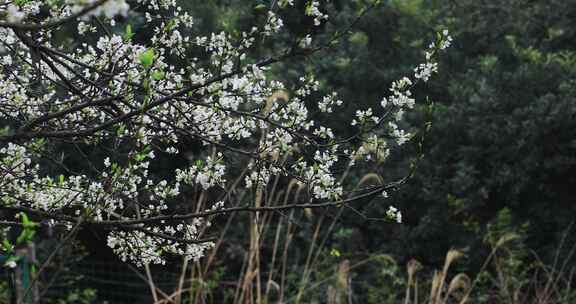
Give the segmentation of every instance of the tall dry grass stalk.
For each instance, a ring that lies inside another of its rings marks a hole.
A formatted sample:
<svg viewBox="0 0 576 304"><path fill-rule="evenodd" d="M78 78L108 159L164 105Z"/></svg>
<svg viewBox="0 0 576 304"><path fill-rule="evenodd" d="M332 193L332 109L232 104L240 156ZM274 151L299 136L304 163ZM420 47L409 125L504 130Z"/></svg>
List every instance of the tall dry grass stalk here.
<svg viewBox="0 0 576 304"><path fill-rule="evenodd" d="M405 292L397 294L404 304L453 304L480 303L533 304L574 303L575 294L571 288L576 267L568 264L576 250L576 245L570 248L567 255L562 259L559 252L564 244L563 240L557 254L554 264L549 266L539 265L530 286L515 290L502 290L510 287L502 282L512 279L501 267L499 254L506 254L506 245L517 238L516 234L509 233L503 235L494 243L491 251L473 281L466 273L452 274L453 265L464 256L463 252L456 250L448 250L441 269L435 271L430 279L418 280L423 268L417 260L410 260L406 267ZM246 254L238 281L235 283L236 291L232 303L244 304L285 303L307 303L309 299L308 294L315 291L317 297L321 288L325 288L325 302L329 304L346 304L353 303L352 273L360 267L378 259L383 259L392 264L397 264L391 257L383 255L373 255L354 264L346 258L337 263L333 273L320 280L312 277L318 266L317 257L322 248L323 238L319 228L327 223L316 222L314 236L306 255L306 262L300 273L300 280L294 290L294 282L287 282L287 274L290 261L288 252L294 237L294 229L297 225L295 210L287 215L280 216L262 215L253 225L257 227L255 236L261 245L267 229L274 229L269 235L272 241L271 255L260 261L261 265L267 265L266 273L258 266L256 256L263 257L261 248ZM179 304L183 303L181 295L187 292L195 297L189 297L186 303L216 303L209 290L201 284L197 285L192 284L189 288L182 288L185 284L179 283L179 289L170 296L154 286L159 299L156 304L172 303ZM292 181L285 191L281 191L275 196L263 195L262 198L273 197L274 203L285 204L291 196L297 197L303 194L303 187ZM191 282L202 282L206 277L209 258L202 264L193 262L188 279ZM490 291L476 290L480 282L482 273L489 270L494 274L496 279ZM490 298L479 301L474 292L495 292L502 297L498 300ZM270 222L276 220L280 223L273 228ZM301 219L308 219L302 212ZM528 287L534 288L530 293Z"/></svg>
<svg viewBox="0 0 576 304"><path fill-rule="evenodd" d="M473 290L480 278L479 274L473 281L466 273L459 273L455 275L448 281L449 277L450 268L456 261L464 256L463 252L456 250L449 250L446 255L442 269L435 271L428 286L423 287L429 288L430 294L428 298L423 301L418 297L419 289L416 273L421 270L421 264L415 260L409 261L407 267L407 280L406 289L404 297L404 304L418 304L423 303L436 304L457 303L461 304L470 303L470 297ZM484 262L479 273L485 271L490 262L500 248L510 241L516 239L516 235L512 234L505 234L496 243L490 254Z"/></svg>
<svg viewBox="0 0 576 304"><path fill-rule="evenodd" d="M325 250L325 246L345 207L341 206L329 220L324 212L308 210L293 210L288 213L252 213L249 220L249 249L244 257L241 270L234 285L233 303L243 304L248 303L260 304L265 303L303 303L305 295L320 285L310 282ZM232 214L228 219L213 249L205 260L194 262L183 259L177 289L170 295L158 290L154 285L151 273L147 273L148 281L154 291L155 304L166 303L182 304L187 294L186 303L210 303L211 296L206 281L212 266L217 259L218 252L226 236L229 232L238 215ZM279 187L280 181L277 177L270 189L257 188L253 198L254 207L288 204L292 201L305 200L307 195L305 186L295 180L290 181L284 190ZM301 271L300 280L297 284L286 281L290 263L290 252L295 232L302 220L314 223L314 231L306 252L306 259ZM366 263L369 259L351 266L349 261L345 260L340 263L330 278L337 282L334 287L339 303L351 302L351 287L348 280L350 270ZM382 185L382 179L378 174L370 173L362 177L355 190L372 185ZM199 191L192 199L195 203L195 211L205 210L208 194L204 191ZM271 256L262 257L262 251L265 242L272 243ZM245 174L241 174L231 187L232 193ZM286 162L287 156L281 158L277 154L275 161ZM238 206L243 199L239 197L235 202ZM342 177L343 180L349 172L345 171ZM261 272L265 264L266 273ZM273 236L271 242L266 237ZM295 285L296 293L292 293Z"/></svg>
<svg viewBox="0 0 576 304"><path fill-rule="evenodd" d="M542 262L530 269L534 274L530 282L531 286L522 285L515 288L508 282L518 278L512 277L518 273L508 273L504 268L499 252L505 255L507 251L506 246L509 242L518 239L518 235L511 233L505 233L492 244L492 249L473 280L465 273L457 273L449 280L450 268L454 262L463 257L462 251L451 250L447 253L442 270L434 272L433 276L426 285L418 285L417 273L422 269L420 263L414 260L410 260L407 265L407 274L406 289L404 295L404 304L415 304L480 303L477 299L472 296L479 284L483 274L487 273L489 266L494 266L489 270L496 278L489 291L483 290L478 292L488 292L500 295L498 299L489 297L481 303L523 304L529 303L533 304L576 303L576 293L573 289L573 279L576 272L576 267L569 268L568 264L572 259L576 251L576 243L560 263L559 255L564 245L565 239L564 235L559 247L556 252L556 257L553 265L545 266ZM419 295L420 288L429 289L429 296L422 300ZM535 256L535 260L539 261L539 257Z"/></svg>

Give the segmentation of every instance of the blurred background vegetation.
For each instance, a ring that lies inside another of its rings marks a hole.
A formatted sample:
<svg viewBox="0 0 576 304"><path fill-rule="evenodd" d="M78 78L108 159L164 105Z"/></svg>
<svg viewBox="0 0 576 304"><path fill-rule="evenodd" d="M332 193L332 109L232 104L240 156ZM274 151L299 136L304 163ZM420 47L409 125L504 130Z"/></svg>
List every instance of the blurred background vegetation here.
<svg viewBox="0 0 576 304"><path fill-rule="evenodd" d="M401 209L405 221L400 225L369 219L349 210L317 210L269 216L261 222L257 242L254 246L250 215L237 215L227 223L221 218L219 225L225 226L223 239L211 257L184 270L186 281L173 289L182 292L172 300L193 303L254 303L308 303L459 303L463 300L473 303L576 303L576 292L572 278L575 270L576 163L576 0L388 0L368 13L350 32L326 53L278 64L270 71L275 77L288 80L313 71L326 91L336 90L347 104L327 122L340 132L348 132L339 119L352 116L357 107L368 106L380 100L392 81L411 72L414 63L422 60L422 50L438 30L448 28L454 38L453 46L441 60L439 75L426 85L416 88L416 95L429 96L434 112L426 112L427 104L408 116L408 123L417 133L429 120L433 127L423 140L424 154L412 179L386 199L381 198L356 210L365 214L383 216L391 203ZM214 0L186 0L181 5L195 17L197 34L223 30L233 32L249 28L264 17L257 9L259 4L270 5L272 1ZM311 20L296 12L282 14L287 32L320 40L352 19L369 1L332 0L330 21L315 29ZM419 140L414 140L385 163L350 178L352 185L371 182L369 173L377 173L389 181L403 175L417 153ZM114 257L103 244L93 244L99 232L84 232L85 246L89 248L85 261L107 260L114 264ZM110 288L101 281L86 287L90 292L76 291L82 301L72 299L69 303L99 303L109 296ZM147 40L150 34L143 19L136 17L119 24L133 24L135 42ZM291 42L287 39L264 41L260 52L264 55ZM160 176L166 168L178 166L180 160L171 160L155 166ZM285 188L276 191L288 197L297 190ZM110 304L130 300L123 298L110 299ZM296 1L300 10L304 10L304 1ZM257 258L258 267L249 266ZM153 268L153 272L163 272L162 268ZM149 292L144 283L143 293Z"/></svg>

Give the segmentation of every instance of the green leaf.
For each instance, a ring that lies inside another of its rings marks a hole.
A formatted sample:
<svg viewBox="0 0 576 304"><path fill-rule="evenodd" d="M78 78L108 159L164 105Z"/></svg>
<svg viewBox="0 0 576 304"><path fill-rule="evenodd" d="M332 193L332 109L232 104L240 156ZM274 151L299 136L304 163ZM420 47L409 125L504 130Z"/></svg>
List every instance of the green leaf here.
<svg viewBox="0 0 576 304"><path fill-rule="evenodd" d="M312 1L308 1L305 6L305 14L309 16L312 15L313 11L312 10L313 6L312 5Z"/></svg>
<svg viewBox="0 0 576 304"><path fill-rule="evenodd" d="M262 11L266 9L268 7L264 4L259 4L255 6L254 9L256 11Z"/></svg>
<svg viewBox="0 0 576 304"><path fill-rule="evenodd" d="M141 153L145 154L147 155L151 150L152 152L152 149L150 145L147 145L143 148Z"/></svg>
<svg viewBox="0 0 576 304"><path fill-rule="evenodd" d="M153 79L157 80L158 81L164 79L164 72L159 70L155 70L151 75Z"/></svg>
<svg viewBox="0 0 576 304"><path fill-rule="evenodd" d="M202 169L203 167L203 161L201 160L197 160L196 159L195 164L198 169Z"/></svg>
<svg viewBox="0 0 576 304"><path fill-rule="evenodd" d="M369 38L367 34L363 32L356 32L351 35L350 35L348 39L350 43L363 47L365 47L369 42Z"/></svg>
<svg viewBox="0 0 576 304"><path fill-rule="evenodd" d="M146 159L146 155L144 154L138 154L135 156L135 160L138 162L140 162Z"/></svg>
<svg viewBox="0 0 576 304"><path fill-rule="evenodd" d="M176 20L174 19L170 19L167 23L166 27L166 31L171 31L175 28L176 24Z"/></svg>
<svg viewBox="0 0 576 304"><path fill-rule="evenodd" d="M140 58L140 63L146 68L148 68L152 66L154 61L154 55L155 57L154 51L153 49L149 49L140 54L139 60Z"/></svg>
<svg viewBox="0 0 576 304"><path fill-rule="evenodd" d="M330 252L330 255L336 257L340 257L341 255L340 251L338 249L334 248L332 248Z"/></svg>
<svg viewBox="0 0 576 304"><path fill-rule="evenodd" d="M22 224L25 226L30 224L30 221L28 217L25 213L20 213L20 214L22 218Z"/></svg>
<svg viewBox="0 0 576 304"><path fill-rule="evenodd" d="M145 90L148 92L150 87L150 83L149 79L144 79L143 82L143 84L142 84Z"/></svg>
<svg viewBox="0 0 576 304"><path fill-rule="evenodd" d="M3 250L7 252L11 252L13 248L12 244L7 239L3 239L2 242L2 246Z"/></svg>
<svg viewBox="0 0 576 304"><path fill-rule="evenodd" d="M26 234L24 230L17 238L16 243L17 244L23 244L26 240Z"/></svg>
<svg viewBox="0 0 576 304"><path fill-rule="evenodd" d="M117 132L117 136L119 136L123 135L126 128L127 127L123 124L120 124L118 128L116 134Z"/></svg>
<svg viewBox="0 0 576 304"><path fill-rule="evenodd" d="M0 135L3 135L4 136L9 134L10 132L10 127L8 126L6 126L1 129L0 130Z"/></svg>
<svg viewBox="0 0 576 304"><path fill-rule="evenodd" d="M33 143L33 144L34 149L38 149L37 150L41 148L45 143L45 139L44 138L40 138L36 140Z"/></svg>
<svg viewBox="0 0 576 304"><path fill-rule="evenodd" d="M132 28L130 24L127 24L125 29L124 38L125 41L130 41L134 35Z"/></svg>

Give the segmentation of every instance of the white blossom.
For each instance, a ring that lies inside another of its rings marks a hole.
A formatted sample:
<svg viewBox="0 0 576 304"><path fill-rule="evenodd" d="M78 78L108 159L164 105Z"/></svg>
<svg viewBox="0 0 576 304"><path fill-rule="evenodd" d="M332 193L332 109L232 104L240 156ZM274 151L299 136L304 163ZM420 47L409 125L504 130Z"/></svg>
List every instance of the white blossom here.
<svg viewBox="0 0 576 304"><path fill-rule="evenodd" d="M19 22L24 19L26 15L18 6L12 4L8 5L6 12L7 14L7 20L10 22Z"/></svg>
<svg viewBox="0 0 576 304"><path fill-rule="evenodd" d="M386 211L386 215L388 219L392 220L398 223L402 223L402 215L400 211L395 207L393 206L389 206L388 210Z"/></svg>
<svg viewBox="0 0 576 304"><path fill-rule="evenodd" d="M320 4L318 0L311 0L307 2L306 7L306 12L305 10L306 15L314 17L314 25L318 27L321 23L321 21L328 19L328 15L321 12L319 8Z"/></svg>
<svg viewBox="0 0 576 304"><path fill-rule="evenodd" d="M310 34L307 34L306 36L299 41L299 46L302 48L310 48L312 44L312 38Z"/></svg>
<svg viewBox="0 0 576 304"><path fill-rule="evenodd" d="M264 27L264 35L270 36L271 35L277 32L283 27L283 23L282 19L271 11L269 11L268 14L268 19Z"/></svg>
<svg viewBox="0 0 576 304"><path fill-rule="evenodd" d="M130 7L125 0L108 0L91 11L85 15L86 17L95 16L104 16L110 19L118 15L127 16ZM98 0L66 0L66 3L71 6L71 13L77 13L87 7L95 4Z"/></svg>

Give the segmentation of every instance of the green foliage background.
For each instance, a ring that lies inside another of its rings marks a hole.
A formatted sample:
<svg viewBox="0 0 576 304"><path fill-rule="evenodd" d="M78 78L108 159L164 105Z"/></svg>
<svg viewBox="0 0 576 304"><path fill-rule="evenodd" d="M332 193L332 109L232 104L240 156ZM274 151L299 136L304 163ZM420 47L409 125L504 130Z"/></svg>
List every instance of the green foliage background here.
<svg viewBox="0 0 576 304"><path fill-rule="evenodd" d="M424 157L419 163L415 176L388 199L379 198L373 203L358 207L361 213L383 215L390 204L398 206L404 215L404 224L397 225L368 220L350 212L343 216L327 245L349 259L390 253L398 264L383 258L380 269L388 269L385 274L366 267L356 272L359 285L358 303L390 303L395 300L383 286L403 287L403 283L395 281L400 267L413 257L429 268L440 268L450 247L464 249L468 258L458 267L472 273L479 270L499 235L515 233L522 237L516 240L514 258L517 263L529 263L533 251L546 263L551 264L557 255L567 258L576 238L570 233L565 241L569 246L557 250L563 233L573 224L576 214L576 42L576 2L572 0L460 0L456 1L388 0L372 11L323 56L313 56L276 65L271 71L277 78L292 79L313 71L319 78L324 90L335 89L347 104L327 122L340 132L347 133L349 128L340 122L359 107L372 105L386 93L391 81L411 72L412 65L423 57L422 51L436 30L448 28L454 38L453 46L441 61L439 74L428 85L415 88L418 96L428 95L434 103L431 131L424 140ZM195 34L223 30L234 33L249 28L264 17L255 7L260 4L270 5L270 1L214 0L189 0L180 2L196 19ZM288 32L303 35L310 33L315 40L326 39L329 33L352 19L369 1L334 0L329 23L315 30L310 19L297 14L283 16ZM239 270L247 232L239 225L230 236L216 272L219 280L233 279ZM374 171L390 181L405 173L410 161L405 155L415 156L418 140L396 153L388 163L364 172ZM303 250L294 252L295 260L304 260L306 243L313 232L311 225L304 223L294 240ZM143 19L124 20L132 25L134 42L149 40ZM417 112L408 117L410 126L417 133L428 119L424 103ZM291 43L286 36L284 40L264 41L260 53L264 56ZM164 161L151 169L160 176L184 160ZM295 262L290 275L298 277L299 265ZM296 1L299 9L304 10L303 1ZM358 174L351 183L356 183L362 176Z"/></svg>
<svg viewBox="0 0 576 304"><path fill-rule="evenodd" d="M276 76L289 78L311 70L318 74L322 84L330 84L349 104L333 118L332 125L342 133L348 130L339 120L351 116L356 106L366 106L380 99L391 81L411 71L412 64L423 57L421 51L437 29L448 28L454 37L454 45L442 60L439 74L428 86L416 88L417 94L427 94L434 102L431 133L425 138L424 156L414 177L388 200L380 200L358 210L368 214L384 214L390 202L400 207L406 219L401 226L366 220L352 213L344 216L329 243L349 257L365 254L389 253L402 265L413 257L429 267L440 267L449 248L463 248L469 257L458 267L471 272L478 271L488 255L495 238L511 232L522 236L513 245L523 254L514 254L517 263L530 263L534 252L545 263L552 263L556 256L567 258L576 238L568 234L565 248L558 249L562 236L572 225L576 214L574 199L576 184L576 69L576 6L574 1L519 0L509 1L435 1L411 0L407 1L386 1L369 14L343 39L329 51L329 56L314 56L304 61L287 62L274 68ZM370 169L391 180L405 172L409 162L404 155L415 155L417 140L412 145L397 153L387 165ZM330 17L333 24L340 24L351 19L365 3L361 1L333 1L338 12ZM250 23L249 19L241 20L229 9L210 16L213 27L226 26L231 22ZM290 33L306 33L311 31L308 23L284 17ZM408 117L413 130L420 130L428 118L423 105L419 112ZM314 39L321 39L332 29L329 23L319 30L311 30ZM364 282L380 278L365 271ZM300 236L304 242L310 236L304 231Z"/></svg>

